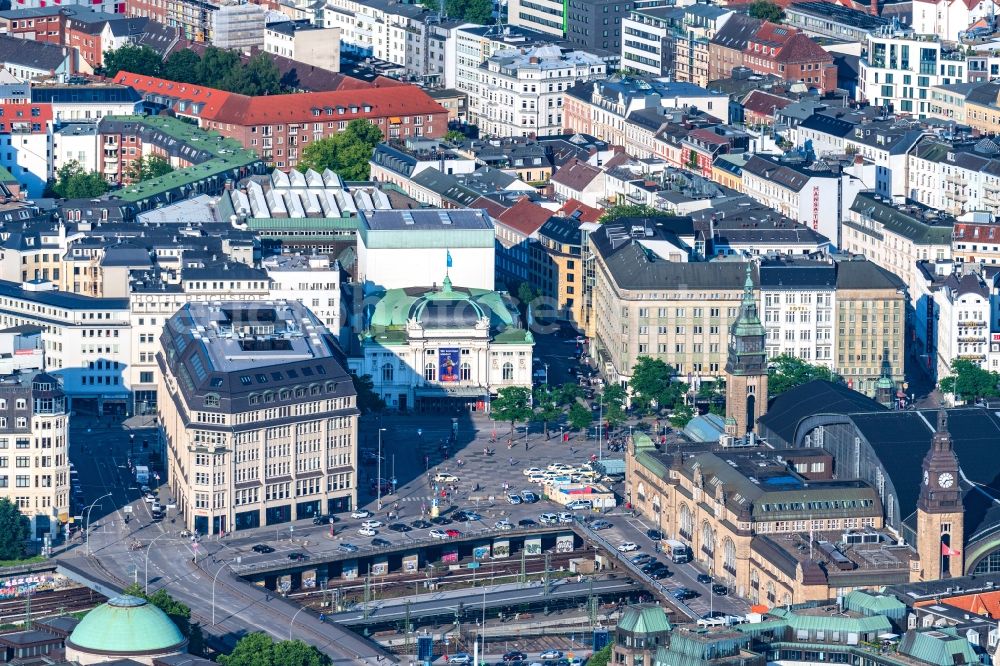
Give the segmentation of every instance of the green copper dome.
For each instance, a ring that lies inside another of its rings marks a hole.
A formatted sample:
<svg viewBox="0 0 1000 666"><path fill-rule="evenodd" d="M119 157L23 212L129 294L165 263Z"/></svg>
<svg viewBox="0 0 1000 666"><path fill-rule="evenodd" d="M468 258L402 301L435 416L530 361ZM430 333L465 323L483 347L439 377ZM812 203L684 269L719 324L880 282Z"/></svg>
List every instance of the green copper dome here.
<svg viewBox="0 0 1000 666"><path fill-rule="evenodd" d="M87 614L70 635L68 643L82 651L124 655L133 654L169 652L184 647L186 640L178 628L163 611L145 600L133 596L123 595L111 599Z"/></svg>

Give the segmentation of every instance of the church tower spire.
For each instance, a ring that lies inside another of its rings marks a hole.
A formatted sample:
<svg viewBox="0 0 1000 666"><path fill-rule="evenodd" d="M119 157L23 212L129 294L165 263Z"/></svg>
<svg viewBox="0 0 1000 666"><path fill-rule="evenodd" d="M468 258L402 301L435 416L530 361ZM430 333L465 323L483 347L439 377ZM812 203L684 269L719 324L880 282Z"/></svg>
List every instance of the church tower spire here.
<svg viewBox="0 0 1000 666"><path fill-rule="evenodd" d="M768 396L767 392L768 378L765 344L766 332L759 317L752 275L753 264L749 261L746 266L746 276L739 313L730 330L726 368L726 433L736 437L741 437L754 430L756 420L766 412Z"/></svg>

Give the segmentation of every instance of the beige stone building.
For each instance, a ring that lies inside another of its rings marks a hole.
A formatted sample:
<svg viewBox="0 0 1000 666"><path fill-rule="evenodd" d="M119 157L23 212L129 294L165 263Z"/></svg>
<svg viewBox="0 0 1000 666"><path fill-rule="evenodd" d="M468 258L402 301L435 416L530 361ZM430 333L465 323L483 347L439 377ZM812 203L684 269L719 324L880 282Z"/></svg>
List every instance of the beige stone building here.
<svg viewBox="0 0 1000 666"><path fill-rule="evenodd" d="M170 484L186 527L206 535L264 526L271 526L353 508L357 498L357 420L356 393L333 336L309 310L297 302L188 303L166 323L161 340L158 414L167 449Z"/></svg>
<svg viewBox="0 0 1000 666"><path fill-rule="evenodd" d="M671 217L638 225L606 224L590 235L589 242L594 255L594 283L590 307L595 341L591 348L609 381L627 381L637 358L642 355L662 359L684 376L720 376L724 370L729 330L739 311L746 275L744 262L688 262L689 250L684 240L669 229Z"/></svg>

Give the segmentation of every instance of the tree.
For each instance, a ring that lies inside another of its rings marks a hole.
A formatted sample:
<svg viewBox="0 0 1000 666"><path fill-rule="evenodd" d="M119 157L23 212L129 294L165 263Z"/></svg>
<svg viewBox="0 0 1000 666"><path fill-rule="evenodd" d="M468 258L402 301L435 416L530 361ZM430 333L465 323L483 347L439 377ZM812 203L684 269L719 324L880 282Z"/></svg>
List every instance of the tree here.
<svg viewBox="0 0 1000 666"><path fill-rule="evenodd" d="M133 161L126 172L126 176L133 182L140 182L166 175L174 170L169 161L157 155L149 155Z"/></svg>
<svg viewBox="0 0 1000 666"><path fill-rule="evenodd" d="M381 412L386 406L384 399L374 390L374 383L371 375L366 374L361 376L352 373L352 379L357 395L357 407L362 413L371 412Z"/></svg>
<svg viewBox="0 0 1000 666"><path fill-rule="evenodd" d="M195 52L189 49L182 49L174 52L167 58L163 65L163 77L169 80L188 83L198 83L197 77L201 60L200 56Z"/></svg>
<svg viewBox="0 0 1000 666"><path fill-rule="evenodd" d="M230 655L220 655L217 660L224 666L328 666L331 662L330 658L317 649L299 640L281 641L276 642L268 635L262 632L255 632L240 638Z"/></svg>
<svg viewBox="0 0 1000 666"><path fill-rule="evenodd" d="M298 167L301 172L311 168L320 172L329 168L347 181L360 181L367 180L369 176L369 160L375 148L382 139L382 133L376 126L364 119L357 119L349 122L345 130L335 135L311 142L304 148Z"/></svg>
<svg viewBox="0 0 1000 666"><path fill-rule="evenodd" d="M977 364L967 359L956 359L952 362L951 369L952 374L940 380L939 387L942 392L954 394L958 398L967 402L973 402L980 398L996 397L1000 396L1000 374L984 369Z"/></svg>
<svg viewBox="0 0 1000 666"><path fill-rule="evenodd" d="M669 418L672 425L677 428L683 428L694 416L694 409L689 405L682 403L681 404L675 405Z"/></svg>
<svg viewBox="0 0 1000 666"><path fill-rule="evenodd" d="M454 142L461 142L465 140L466 136L461 132L457 130L449 130L443 137L445 141Z"/></svg>
<svg viewBox="0 0 1000 666"><path fill-rule="evenodd" d="M785 12L780 6L769 0L755 0L749 5L748 14L753 18L778 23L782 22L785 18Z"/></svg>
<svg viewBox="0 0 1000 666"><path fill-rule="evenodd" d="M629 205L617 205L605 209L598 222L607 223L623 218L645 218L670 217L670 214L664 211L648 205L639 205L631 204Z"/></svg>
<svg viewBox="0 0 1000 666"><path fill-rule="evenodd" d="M611 661L612 645L608 644L603 648L593 654L587 662L588 666L608 666Z"/></svg>
<svg viewBox="0 0 1000 666"><path fill-rule="evenodd" d="M99 71L106 76L113 77L120 71L151 76L159 76L163 69L163 62L159 53L149 47L126 44L116 49L110 50L104 53L102 66Z"/></svg>
<svg viewBox="0 0 1000 666"><path fill-rule="evenodd" d="M770 361L769 368L768 389L769 397L773 397L793 388L814 380L819 379L830 381L837 381L841 378L826 367L810 364L794 356L788 355L780 355Z"/></svg>
<svg viewBox="0 0 1000 666"><path fill-rule="evenodd" d="M655 413L661 409L671 407L681 400L687 388L686 384L671 381L676 374L676 370L660 359L656 359L646 356L640 356L633 367L632 377L629 383L632 393L632 406L641 411Z"/></svg>
<svg viewBox="0 0 1000 666"><path fill-rule="evenodd" d="M602 393L602 408L603 418L607 423L612 430L626 420L625 406L627 395L625 388L618 384L609 384L604 389Z"/></svg>
<svg viewBox="0 0 1000 666"><path fill-rule="evenodd" d="M85 172L79 162L69 161L57 170L57 179L47 186L48 194L61 198L71 199L80 198L94 198L107 192L110 188L110 184L97 172Z"/></svg>
<svg viewBox="0 0 1000 666"><path fill-rule="evenodd" d="M211 87L221 87L217 84L224 83L231 72L240 68L242 64L238 53L213 46L207 46L195 69L195 83Z"/></svg>
<svg viewBox="0 0 1000 666"><path fill-rule="evenodd" d="M15 560L23 558L25 554L25 543L29 536L30 528L30 523L27 517L22 516L17 505L7 498L0 498L0 560Z"/></svg>
<svg viewBox="0 0 1000 666"><path fill-rule="evenodd" d="M535 404L534 419L543 423L543 430L547 440L549 436L549 423L558 419L561 415L563 411L560 401L560 390L551 388L548 384L543 384L536 387L534 391Z"/></svg>
<svg viewBox="0 0 1000 666"><path fill-rule="evenodd" d="M494 418L499 421L509 422L511 426L510 435L513 439L514 427L517 422L526 421L532 416L532 410L530 406L530 400L531 394L529 388L517 386L509 386L500 389L496 398L491 401L491 411Z"/></svg>
<svg viewBox="0 0 1000 666"><path fill-rule="evenodd" d="M579 398L583 397L583 392L578 384L571 382L567 382L558 388L559 402L563 405L572 405L576 403Z"/></svg>
<svg viewBox="0 0 1000 666"><path fill-rule="evenodd" d="M231 92L251 96L278 94L282 92L281 79L281 74L268 52L259 52L250 57L249 61L243 66L233 68L222 78L219 87Z"/></svg>
<svg viewBox="0 0 1000 666"><path fill-rule="evenodd" d="M493 24L493 3L489 0L447 0L445 8L446 13L449 17L483 25ZM438 0L419 0L425 8L436 12L439 8Z"/></svg>
<svg viewBox="0 0 1000 666"><path fill-rule="evenodd" d="M583 404L579 402L574 402L571 406L568 413L568 422L571 427L578 430L583 430L589 427L593 420L592 411Z"/></svg>

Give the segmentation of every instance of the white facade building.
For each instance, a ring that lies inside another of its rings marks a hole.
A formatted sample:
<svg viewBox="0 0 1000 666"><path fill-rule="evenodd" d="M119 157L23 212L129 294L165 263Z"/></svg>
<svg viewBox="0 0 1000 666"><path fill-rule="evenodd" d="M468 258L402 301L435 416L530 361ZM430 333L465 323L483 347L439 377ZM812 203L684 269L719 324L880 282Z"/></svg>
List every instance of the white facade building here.
<svg viewBox="0 0 1000 666"><path fill-rule="evenodd" d="M267 11L265 6L252 3L224 4L211 13L213 36L212 42L216 47L228 49L248 50L253 47L260 47L264 42L264 33Z"/></svg>
<svg viewBox="0 0 1000 666"><path fill-rule="evenodd" d="M343 276L339 263L335 261L331 264L329 257L325 255L279 255L263 260L262 266L272 281L268 299L275 300L298 301L307 307L331 331L340 336L348 326L341 287Z"/></svg>
<svg viewBox="0 0 1000 666"><path fill-rule="evenodd" d="M836 361L833 352L835 347L834 314L836 303L836 268L834 263L778 261L763 261L760 266L760 301L763 307L761 317L766 329L766 350L769 359L784 354L834 369Z"/></svg>
<svg viewBox="0 0 1000 666"><path fill-rule="evenodd" d="M996 11L994 0L970 0L966 2L951 2L947 0L914 0L912 4L912 27L918 34L937 35L942 39L955 42L980 19L987 19L991 25Z"/></svg>
<svg viewBox="0 0 1000 666"><path fill-rule="evenodd" d="M467 288L489 290L494 289L495 249L495 231L490 217L482 210L381 210L362 214L358 232L358 281L364 284L366 292L422 285L428 286L438 284L447 271L453 282Z"/></svg>
<svg viewBox="0 0 1000 666"><path fill-rule="evenodd" d="M606 64L595 55L580 51L566 51L557 46L547 45L526 50L506 49L495 52L486 62L486 67L480 70L479 86L475 94L470 96L469 106L478 110L480 131L492 136L543 136L563 134L563 91L580 82L605 77Z"/></svg>
<svg viewBox="0 0 1000 666"><path fill-rule="evenodd" d="M264 29L263 51L301 62L316 67L335 72L340 70L340 28L324 28L304 22L287 21L269 24Z"/></svg>

